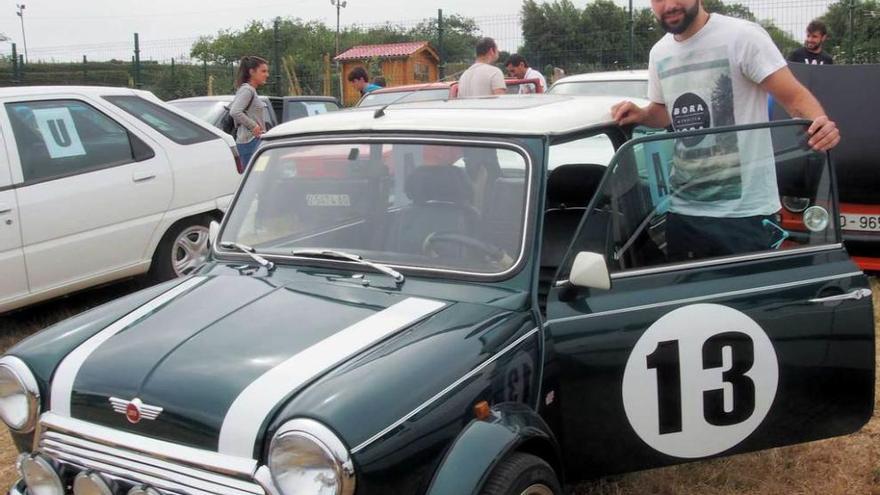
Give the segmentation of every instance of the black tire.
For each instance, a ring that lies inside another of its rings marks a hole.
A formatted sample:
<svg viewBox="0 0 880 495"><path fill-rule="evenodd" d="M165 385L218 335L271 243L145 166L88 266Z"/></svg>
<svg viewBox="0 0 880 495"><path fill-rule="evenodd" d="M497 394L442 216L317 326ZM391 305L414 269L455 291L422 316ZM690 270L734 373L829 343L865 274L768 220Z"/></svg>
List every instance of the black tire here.
<svg viewBox="0 0 880 495"><path fill-rule="evenodd" d="M180 220L167 231L161 240L153 256L148 276L151 282L163 282L182 275L186 275L194 269L178 273L172 259L179 258L180 247L176 243L181 234L199 231L204 237L208 234L210 223L214 218L207 214L202 214Z"/></svg>
<svg viewBox="0 0 880 495"><path fill-rule="evenodd" d="M562 495L563 492L555 472L549 464L539 457L529 454L517 452L509 455L496 466L480 493L484 495L533 495L550 493L554 495Z"/></svg>

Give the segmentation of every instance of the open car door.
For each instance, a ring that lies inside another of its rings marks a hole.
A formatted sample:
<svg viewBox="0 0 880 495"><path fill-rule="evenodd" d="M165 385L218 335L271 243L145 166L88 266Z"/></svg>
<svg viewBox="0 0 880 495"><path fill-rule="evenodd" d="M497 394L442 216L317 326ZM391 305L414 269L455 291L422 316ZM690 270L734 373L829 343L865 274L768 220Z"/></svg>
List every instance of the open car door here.
<svg viewBox="0 0 880 495"><path fill-rule="evenodd" d="M568 472L586 477L642 469L814 440L854 432L867 422L873 413L874 373L874 329L870 283L841 246L834 175L827 154L814 152L806 144L807 121L786 122L655 135L629 141L618 150L588 210L546 301L547 357L545 389L555 399L544 408L560 439ZM755 188L775 191L755 207L764 213L751 218L732 218L724 212L753 201ZM779 196L806 198L800 214L782 227ZM688 237L680 225L684 221L699 224L698 235ZM714 253L707 246L713 241L718 246Z"/></svg>

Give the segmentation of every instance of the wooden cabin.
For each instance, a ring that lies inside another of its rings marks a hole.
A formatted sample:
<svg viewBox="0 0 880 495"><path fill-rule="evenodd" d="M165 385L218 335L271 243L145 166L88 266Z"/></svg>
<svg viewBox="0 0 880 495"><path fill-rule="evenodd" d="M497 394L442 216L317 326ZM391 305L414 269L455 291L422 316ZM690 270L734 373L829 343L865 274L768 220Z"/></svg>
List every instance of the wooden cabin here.
<svg viewBox="0 0 880 495"><path fill-rule="evenodd" d="M342 66L342 81L344 86L343 99L343 104L347 106L353 105L360 99L361 95L347 80L348 72L357 67L364 67L371 76L379 72L385 78L388 87L410 84L433 82L438 80L440 57L427 41L412 42L355 46L338 55L334 60L339 61Z"/></svg>

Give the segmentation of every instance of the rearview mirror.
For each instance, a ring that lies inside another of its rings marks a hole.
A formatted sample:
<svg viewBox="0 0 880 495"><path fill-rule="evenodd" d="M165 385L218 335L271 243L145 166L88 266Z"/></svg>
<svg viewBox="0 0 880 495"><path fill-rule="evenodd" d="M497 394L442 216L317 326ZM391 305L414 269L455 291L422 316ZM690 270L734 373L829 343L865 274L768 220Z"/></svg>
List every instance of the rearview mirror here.
<svg viewBox="0 0 880 495"><path fill-rule="evenodd" d="M571 269L569 280L570 284L577 287L601 289L606 290L610 289L611 285L610 277L604 257L600 254L584 251L577 254Z"/></svg>
<svg viewBox="0 0 880 495"><path fill-rule="evenodd" d="M216 244L220 229L220 224L216 221L211 221L209 225L209 229L208 248L209 250L213 248Z"/></svg>

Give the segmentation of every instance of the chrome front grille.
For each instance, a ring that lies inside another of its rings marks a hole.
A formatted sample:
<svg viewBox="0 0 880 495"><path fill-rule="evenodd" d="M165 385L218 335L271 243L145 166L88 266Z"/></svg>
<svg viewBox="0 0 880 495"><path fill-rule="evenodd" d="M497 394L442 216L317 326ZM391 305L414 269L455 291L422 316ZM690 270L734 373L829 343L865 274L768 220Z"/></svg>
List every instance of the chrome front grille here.
<svg viewBox="0 0 880 495"><path fill-rule="evenodd" d="M145 449L136 443L129 443L123 446L117 441L103 441L95 437L94 432L116 433L108 429L66 418L44 418L36 450L64 465L77 471L88 469L100 473L118 484L120 493L125 494L130 486L143 484L148 485L165 494L174 495L266 495L266 491L252 479L253 472L242 472L240 463L232 464L223 473L213 465L208 470L197 461L190 462ZM51 419L61 419L69 423L73 422L88 425L90 434L83 435L76 431L53 429ZM193 449L178 445L175 451L180 452ZM156 441L143 438L143 443L152 442L155 447ZM205 455L218 457L214 452Z"/></svg>

